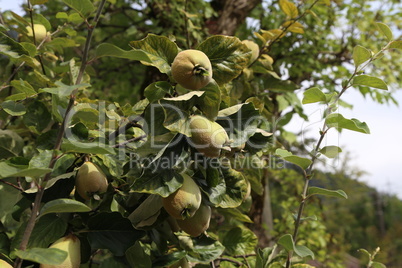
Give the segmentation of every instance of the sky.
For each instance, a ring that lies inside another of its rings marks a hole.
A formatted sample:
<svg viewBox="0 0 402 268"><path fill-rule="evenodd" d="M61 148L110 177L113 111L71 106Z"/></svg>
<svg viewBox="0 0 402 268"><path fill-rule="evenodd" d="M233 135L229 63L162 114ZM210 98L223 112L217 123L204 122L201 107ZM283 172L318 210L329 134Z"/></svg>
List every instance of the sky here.
<svg viewBox="0 0 402 268"><path fill-rule="evenodd" d="M346 118L356 118L367 123L372 133L368 135L352 131L345 130L339 133L334 130L330 131L327 137L324 141L324 145L335 145L343 148L343 154L348 151L351 157L349 166L367 172L359 180L364 182L382 192L394 194L402 200L402 159L401 155L402 145L402 88L395 92L394 97L400 104L400 106L390 105L382 105L375 102L369 98L365 99L358 91L352 88L344 94L342 99L348 103L353 104L353 109L340 108L340 113ZM305 104L306 113L309 117L309 122L305 122L301 119L295 116L287 127L288 130L298 132L302 129L305 130L305 137L318 137L318 131L322 124L320 119L323 108L315 104ZM22 14L20 6L24 0L0 0L0 10L5 10L10 9L17 13ZM339 161L334 161L335 168L340 165ZM303 136L298 138L303 139Z"/></svg>

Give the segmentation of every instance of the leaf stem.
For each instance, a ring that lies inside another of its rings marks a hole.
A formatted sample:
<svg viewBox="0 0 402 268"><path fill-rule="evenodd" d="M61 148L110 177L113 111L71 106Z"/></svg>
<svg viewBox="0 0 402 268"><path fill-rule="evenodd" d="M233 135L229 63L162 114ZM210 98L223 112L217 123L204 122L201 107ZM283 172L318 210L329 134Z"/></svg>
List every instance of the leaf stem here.
<svg viewBox="0 0 402 268"><path fill-rule="evenodd" d="M42 185L38 185L38 190L36 194L32 209L31 214L29 219L21 241L19 249L21 250L25 250L28 244L30 237L35 226L35 224L39 211L46 184L50 178L51 172L49 172L44 177ZM100 15L107 0L102 0L98 8L95 16L93 22L94 24L89 27L83 55L81 67L79 71L75 85L79 84L81 81L87 65L88 54L90 46L90 42L92 38L93 32L100 17ZM53 168L58 158L57 152L61 147L62 139L64 135L67 123L67 118L69 113L74 105L77 88L70 96L69 103L65 112L61 128L59 130L54 148L54 152L51 160L48 167ZM21 258L17 258L14 264L14 268L20 268L23 260Z"/></svg>

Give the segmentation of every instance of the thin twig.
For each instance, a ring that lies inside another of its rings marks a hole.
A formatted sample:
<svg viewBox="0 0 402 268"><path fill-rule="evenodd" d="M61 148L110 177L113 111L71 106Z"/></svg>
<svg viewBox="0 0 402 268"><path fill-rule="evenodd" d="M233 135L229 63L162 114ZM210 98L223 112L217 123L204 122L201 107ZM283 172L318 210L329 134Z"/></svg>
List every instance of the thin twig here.
<svg viewBox="0 0 402 268"><path fill-rule="evenodd" d="M16 189L21 192L22 192L24 191L25 190L16 185L12 183L8 182L4 180L0 180L0 182L10 186Z"/></svg>

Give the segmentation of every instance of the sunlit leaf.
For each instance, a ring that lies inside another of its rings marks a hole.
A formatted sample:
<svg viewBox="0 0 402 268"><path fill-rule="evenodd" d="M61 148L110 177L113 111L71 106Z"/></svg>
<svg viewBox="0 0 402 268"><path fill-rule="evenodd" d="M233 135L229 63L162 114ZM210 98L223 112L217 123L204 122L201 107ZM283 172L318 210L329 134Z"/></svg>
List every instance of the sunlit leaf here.
<svg viewBox="0 0 402 268"><path fill-rule="evenodd" d="M304 92L303 94L304 98L303 96L302 104L306 104L324 101L325 102L326 100L326 96L320 89L316 87L312 87Z"/></svg>
<svg viewBox="0 0 402 268"><path fill-rule="evenodd" d="M359 66L370 59L372 56L371 52L363 46L358 45L354 47L353 54L353 58L355 66L357 67Z"/></svg>
<svg viewBox="0 0 402 268"><path fill-rule="evenodd" d="M402 49L402 41L398 41L400 40L391 42L389 46L387 47L390 49Z"/></svg>
<svg viewBox="0 0 402 268"><path fill-rule="evenodd" d="M281 9L285 14L291 18L296 18L298 15L298 10L295 4L287 0L280 0L279 3L279 5Z"/></svg>
<svg viewBox="0 0 402 268"><path fill-rule="evenodd" d="M295 253L296 254L301 257L305 257L310 256L313 260L314 258L314 254L311 250L304 246L300 245L295 245L293 239L293 238L290 234L286 234L282 236L281 236L278 241L277 243L280 245L281 245L288 251L294 251Z"/></svg>
<svg viewBox="0 0 402 268"><path fill-rule="evenodd" d="M255 234L250 230L246 228L239 227L235 227L230 230L226 231L222 234L223 238L221 239L226 251L231 255L245 255L254 252L258 240Z"/></svg>
<svg viewBox="0 0 402 268"><path fill-rule="evenodd" d="M322 188L311 186L313 187L309 187L308 192L309 195L322 195L334 197L338 197L346 199L348 198L347 194L342 190L330 190Z"/></svg>
<svg viewBox="0 0 402 268"><path fill-rule="evenodd" d="M281 157L285 160L294 164L300 167L305 170L306 169L310 166L312 162L311 161L310 159L294 155L290 152L286 150L281 149L277 149L275 152L275 154Z"/></svg>
<svg viewBox="0 0 402 268"><path fill-rule="evenodd" d="M213 77L219 86L229 82L238 76L247 65L252 53L245 44L242 43L237 37L233 37L220 35L216 35L208 38L197 47L197 49L203 51L207 55L211 62L213 71Z"/></svg>
<svg viewBox="0 0 402 268"><path fill-rule="evenodd" d="M122 58L132 60L148 62L150 63L151 61L145 52L140 50L131 50L127 51L120 48L112 44L106 43L101 43L96 49L96 57L99 57L98 58L107 56L111 57Z"/></svg>
<svg viewBox="0 0 402 268"><path fill-rule="evenodd" d="M49 202L44 205L41 210L40 215L43 216L50 213L63 213L82 212L88 212L92 209L83 203L75 200L69 199L57 199Z"/></svg>
<svg viewBox="0 0 402 268"><path fill-rule="evenodd" d="M134 51L145 53L148 58L147 60L141 60L141 63L145 65L153 66L159 69L160 72L165 73L169 73L171 68L171 64L178 53L178 49L177 45L168 38L164 36L160 36L152 34L148 34L144 39L138 41L134 41L130 42L130 46L133 47Z"/></svg>
<svg viewBox="0 0 402 268"><path fill-rule="evenodd" d="M3 108L5 112L6 112L12 116L20 116L25 114L26 113L26 109L24 105L21 103L16 102L11 100L7 100L0 104L1 108Z"/></svg>
<svg viewBox="0 0 402 268"><path fill-rule="evenodd" d="M358 76L354 77L352 85L366 86L375 88L379 89L388 90L388 87L386 83L381 79L376 77L365 75L360 75Z"/></svg>
<svg viewBox="0 0 402 268"><path fill-rule="evenodd" d="M63 0L64 3L79 13L82 18L87 18L95 9L95 8L91 1L89 0Z"/></svg>
<svg viewBox="0 0 402 268"><path fill-rule="evenodd" d="M320 151L320 152L329 158L333 158L337 157L340 152L342 152L342 149L337 146L324 146Z"/></svg>
<svg viewBox="0 0 402 268"><path fill-rule="evenodd" d="M391 30L388 25L385 24L380 22L377 22L376 24L382 34L386 37L388 41L391 41L393 38L393 34Z"/></svg>
<svg viewBox="0 0 402 268"><path fill-rule="evenodd" d="M333 113L333 114L328 115L325 121L327 126L330 127L334 127L338 129L346 129L363 133L368 134L370 134L370 131L366 123L353 118L352 119L348 119L344 118L341 114L337 113Z"/></svg>

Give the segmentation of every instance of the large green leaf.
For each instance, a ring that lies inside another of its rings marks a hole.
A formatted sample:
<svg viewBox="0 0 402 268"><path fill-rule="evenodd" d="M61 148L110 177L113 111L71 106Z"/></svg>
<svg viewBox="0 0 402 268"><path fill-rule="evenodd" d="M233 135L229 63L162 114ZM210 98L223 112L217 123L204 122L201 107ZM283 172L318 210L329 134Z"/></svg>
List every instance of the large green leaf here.
<svg viewBox="0 0 402 268"><path fill-rule="evenodd" d="M353 57L354 63L356 68L365 62L369 60L372 56L371 52L367 49L366 48L359 45L358 45L354 47L353 53Z"/></svg>
<svg viewBox="0 0 402 268"><path fill-rule="evenodd" d="M146 253L141 245L137 240L133 246L132 246L126 251L125 256L131 268L147 268L152 267L152 262L150 256Z"/></svg>
<svg viewBox="0 0 402 268"><path fill-rule="evenodd" d="M140 178L132 178L134 181L131 186L131 190L137 192L148 193L153 194L157 194L163 197L166 197L180 188L183 182L183 179L181 175L171 170L160 171L156 171L151 167L146 168ZM162 158L161 157L162 161L166 161L171 160L166 158Z"/></svg>
<svg viewBox="0 0 402 268"><path fill-rule="evenodd" d="M162 200L160 196L158 195L151 195L141 203L128 217L128 219L132 222L133 226L137 229L144 227L153 225L157 219L160 214L160 211L163 205L162 204Z"/></svg>
<svg viewBox="0 0 402 268"><path fill-rule="evenodd" d="M224 247L219 241L213 239L213 238L205 236L200 236L202 237L192 239L194 245L192 249L187 255L187 259L191 262L198 262L206 264L209 263L219 257L223 252L225 248Z"/></svg>
<svg viewBox="0 0 402 268"><path fill-rule="evenodd" d="M36 223L29 241L27 248L45 248L47 247L65 234L67 227L67 222L54 214L48 214L38 219ZM11 249L18 248L24 234L25 229L27 224L25 221L18 230L11 244Z"/></svg>
<svg viewBox="0 0 402 268"><path fill-rule="evenodd" d="M64 152L86 153L91 154L115 154L115 149L105 144L93 142L94 143L88 142L82 142L72 139L70 140L63 140L62 147L61 147Z"/></svg>
<svg viewBox="0 0 402 268"><path fill-rule="evenodd" d="M230 138L233 142L231 144L232 147L240 146L245 143L248 139L256 133L259 121L263 118L260 115L259 110L255 108L253 102L248 102L250 103L246 103L235 105L230 107L219 111L218 116L217 122L227 131Z"/></svg>
<svg viewBox="0 0 402 268"><path fill-rule="evenodd" d="M246 45L241 42L237 37L233 37L220 35L216 35L208 38L197 47L197 49L203 51L207 55L211 62L213 70L213 77L218 84L222 85L229 82L238 76L247 65L251 56L251 52Z"/></svg>
<svg viewBox="0 0 402 268"><path fill-rule="evenodd" d="M402 41L400 40L395 40L397 41L392 41L389 46L388 48L391 49L401 49L402 51Z"/></svg>
<svg viewBox="0 0 402 268"><path fill-rule="evenodd" d="M60 249L54 248L33 248L22 251L23 250L16 250L15 255L24 260L27 260L43 264L54 265L56 266L60 264L67 258L68 254L67 252Z"/></svg>
<svg viewBox="0 0 402 268"><path fill-rule="evenodd" d="M149 101L150 102L154 102L159 100L165 97L167 95L166 94L170 92L172 88L171 84L165 81L159 81L152 83L146 87L144 91L144 95Z"/></svg>
<svg viewBox="0 0 402 268"><path fill-rule="evenodd" d="M221 170L222 174L217 185L214 187L205 189L209 195L209 199L216 207L227 208L234 208L239 206L243 201L244 196L247 192L247 183L242 173L230 168L223 167L219 170Z"/></svg>
<svg viewBox="0 0 402 268"><path fill-rule="evenodd" d="M139 41L134 41L130 42L130 46L133 47L134 51L139 51L145 53L149 60L145 61L144 60L140 61L145 65L153 66L159 69L159 71L166 74L170 73L170 66L174 59L178 53L178 49L177 45L168 38L163 36L159 36L152 34L148 34L147 37Z"/></svg>
<svg viewBox="0 0 402 268"><path fill-rule="evenodd" d="M0 107L7 113L12 116L21 116L25 114L26 114L26 107L21 103L11 100L6 100L0 104Z"/></svg>
<svg viewBox="0 0 402 268"><path fill-rule="evenodd" d="M368 134L370 134L370 130L365 122L360 122L359 120L355 119L348 119L344 118L341 114L337 113L333 113L333 114L328 115L325 121L327 126L330 127L334 127L338 129L346 129L363 133Z"/></svg>
<svg viewBox="0 0 402 268"><path fill-rule="evenodd" d="M6 34L1 31L0 32L0 53L13 59L20 63L24 62L31 67L35 68L40 66L40 64L35 58L31 57L29 53L22 45L6 35Z"/></svg>
<svg viewBox="0 0 402 268"><path fill-rule="evenodd" d="M213 81L203 88L204 93L198 101L197 99L197 105L202 112L203 112L206 117L213 121L215 121L216 118L218 114L221 102L221 94L220 89L216 82L214 81Z"/></svg>
<svg viewBox="0 0 402 268"><path fill-rule="evenodd" d="M388 90L388 87L386 83L381 79L376 77L365 75L359 75L354 78L352 84L354 86L366 86L380 89L387 90Z"/></svg>
<svg viewBox="0 0 402 268"><path fill-rule="evenodd" d="M248 254L253 253L257 244L258 240L255 234L249 229L242 227L235 227L230 230L222 233L223 238L221 239L226 251L230 255L244 255Z"/></svg>
<svg viewBox="0 0 402 268"><path fill-rule="evenodd" d="M304 97L303 96L302 104L306 104L324 101L325 103L326 99L326 95L319 89L320 88L314 87L307 90L303 93Z"/></svg>
<svg viewBox="0 0 402 268"><path fill-rule="evenodd" d="M66 85L60 81L56 81L55 83L56 87L47 88L43 88L38 91L41 92L45 92L58 95L60 98L64 98L70 96L70 95L74 90L78 90L86 88L90 86L90 84L85 84L71 85L73 86Z"/></svg>
<svg viewBox="0 0 402 268"><path fill-rule="evenodd" d="M75 200L69 199L64 199L66 198L62 199L59 199L53 200L45 204L42 208L40 212L40 216L42 217L47 214L52 213L62 213L83 212L88 212L92 209L83 203Z"/></svg>
<svg viewBox="0 0 402 268"><path fill-rule="evenodd" d="M30 97L37 94L37 93L35 90L28 82L21 79L19 80L14 80L10 82L11 86L12 86L20 92L25 94L27 96L25 97Z"/></svg>
<svg viewBox="0 0 402 268"><path fill-rule="evenodd" d="M79 13L82 18L87 18L95 9L95 8L91 1L89 0L63 0L64 3Z"/></svg>
<svg viewBox="0 0 402 268"><path fill-rule="evenodd" d="M145 235L145 232L134 229L130 221L122 216L119 212L105 213L107 212L101 212L90 218L88 222L88 240L93 250L94 249L108 249L116 256L124 256L125 252L139 239Z"/></svg>
<svg viewBox="0 0 402 268"><path fill-rule="evenodd" d="M112 44L106 43L101 43L96 49L96 57L98 58L107 56L111 57L122 58L137 61L142 61L151 63L152 62L145 52L140 50L133 50L127 51L120 48Z"/></svg>
<svg viewBox="0 0 402 268"><path fill-rule="evenodd" d="M25 177L25 176L37 178L42 176L52 171L52 169L46 168L25 168L17 167L10 165L5 162L0 162L0 180L1 178L14 177Z"/></svg>

